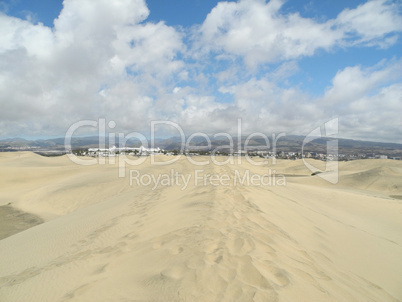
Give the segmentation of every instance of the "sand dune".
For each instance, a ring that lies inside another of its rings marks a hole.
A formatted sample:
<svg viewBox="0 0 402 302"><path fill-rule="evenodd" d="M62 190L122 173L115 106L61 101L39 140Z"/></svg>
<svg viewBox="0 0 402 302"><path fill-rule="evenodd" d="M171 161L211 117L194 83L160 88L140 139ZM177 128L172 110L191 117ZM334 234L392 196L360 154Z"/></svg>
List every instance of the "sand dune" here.
<svg viewBox="0 0 402 302"><path fill-rule="evenodd" d="M374 191L387 194L397 193L402 191L402 184L400 179L402 174L402 170L401 167L394 166L392 162L386 161L377 166L364 171L360 171L349 174L343 176L341 184L348 186L365 190Z"/></svg>
<svg viewBox="0 0 402 302"><path fill-rule="evenodd" d="M141 166L127 166L126 178L118 178L118 163L92 166L77 166L66 157L46 158L30 153L0 153L0 205L11 204L14 208L40 216L45 222L0 240L0 301L395 301L402 300L402 201L396 197L402 195L402 162L387 160L371 160L340 163L340 183L334 186L311 174L301 161L276 161L256 166L245 161L218 165L196 166L183 157L171 165L151 165L149 157ZM166 183L158 185L130 182L130 173L145 181L162 175ZM259 176L267 173L276 170L270 182L258 186ZM219 184L214 177L228 175L229 180ZM244 175L255 176L253 183L242 182ZM285 174L285 183L281 183L279 174ZM190 179L186 187L181 176ZM172 159L161 155L159 161ZM208 158L195 158L200 162Z"/></svg>

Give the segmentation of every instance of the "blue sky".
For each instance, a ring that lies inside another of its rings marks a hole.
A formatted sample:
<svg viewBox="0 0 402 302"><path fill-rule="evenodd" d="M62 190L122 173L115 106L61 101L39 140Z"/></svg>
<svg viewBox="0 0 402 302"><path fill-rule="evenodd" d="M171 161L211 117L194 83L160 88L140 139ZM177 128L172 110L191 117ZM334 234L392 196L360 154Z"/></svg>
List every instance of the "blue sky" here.
<svg viewBox="0 0 402 302"><path fill-rule="evenodd" d="M0 97L0 138L15 136L29 138L63 136L70 126L81 120L96 120L103 118L117 122L114 131L149 133L151 120L167 120L176 123L188 134L201 131L211 135L223 131L233 134L237 127L237 119L242 119L245 132L281 133L305 135L332 118L339 118L339 137L402 143L400 113L402 109L402 40L402 3L398 1L373 0L369 1L343 1L317 0L311 1L249 0L224 2L205 0L151 0L93 1L87 0L35 1L11 0L0 2L0 86L2 93ZM164 129L160 135L176 135L172 129Z"/></svg>

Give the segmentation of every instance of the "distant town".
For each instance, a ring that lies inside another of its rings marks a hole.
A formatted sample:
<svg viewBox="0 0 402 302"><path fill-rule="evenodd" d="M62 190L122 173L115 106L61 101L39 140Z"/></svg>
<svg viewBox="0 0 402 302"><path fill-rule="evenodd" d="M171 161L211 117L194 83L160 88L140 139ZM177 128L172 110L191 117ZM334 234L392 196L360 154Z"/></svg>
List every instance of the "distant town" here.
<svg viewBox="0 0 402 302"><path fill-rule="evenodd" d="M156 148L147 148L143 146L138 148L130 147L118 147L114 146L110 148L88 148L87 150L81 149L72 151L74 154L79 156L102 157L112 157L121 155L142 156L146 156L158 154L162 154L170 156L176 155L195 156L204 156L208 155L221 156L245 156L267 158L272 158L293 160L305 158L309 158L327 161L331 161L336 160L341 161L345 161L361 159L386 159L401 160L401 157L397 156L391 156L380 154L371 153L363 154L364 153L356 154L330 154L314 152L307 152L303 153L297 152L288 152L282 151L276 152L260 150L241 150L233 152L202 150L187 150L183 151L175 150L167 151L158 147Z"/></svg>
<svg viewBox="0 0 402 302"><path fill-rule="evenodd" d="M72 153L83 156L104 157L117 156L121 154L136 156L147 156L153 154L175 155L182 154L188 156L213 155L218 156L249 156L267 158L273 158L294 160L304 158L311 158L326 161L334 160L343 161L362 159L385 159L402 160L402 144L377 142L361 141L338 138L338 151L327 152L327 145L331 138L319 138L303 146L304 137L288 135L281 138L275 142L275 148L271 139L268 146L266 140L252 139L246 145L246 138L242 137L240 142L234 139L232 149L228 148L228 140L211 139L209 145L202 139L194 139L183 151L181 138L177 137L159 139L154 142L155 147L151 148L134 141L128 141L125 146L121 146L116 142L111 143L109 139L104 138L108 144L100 148L100 141L98 137L78 137L71 139ZM27 140L20 138L13 138L0 140L0 152L30 151L47 156L57 156L66 154L66 149L64 145L64 138L59 138L43 140Z"/></svg>

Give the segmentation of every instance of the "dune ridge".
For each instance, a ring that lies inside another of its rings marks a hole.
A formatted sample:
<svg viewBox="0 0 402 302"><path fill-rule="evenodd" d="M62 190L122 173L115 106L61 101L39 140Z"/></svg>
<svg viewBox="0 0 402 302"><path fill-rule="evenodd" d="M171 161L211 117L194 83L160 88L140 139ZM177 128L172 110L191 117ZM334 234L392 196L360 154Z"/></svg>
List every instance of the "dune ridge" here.
<svg viewBox="0 0 402 302"><path fill-rule="evenodd" d="M136 184L130 185L129 177L117 178L117 165L77 166L66 157L44 158L28 153L0 154L1 203L11 202L15 208L41 216L45 222L0 241L0 301L13 301L301 301L397 301L402 299L401 283L402 259L402 201L389 195L401 195L402 164L389 160L340 163L340 185L330 185L318 177L312 177L301 161L280 161L256 166L244 161L240 164L210 165L202 166L202 175L243 175L248 171L253 175L261 175L271 168L278 174L295 175L286 177L286 185L240 185L228 180L228 185L194 184L199 168L183 157L175 163L164 166L151 165L149 158L143 165L127 168L127 176L132 168L142 175L170 175L172 170L191 179L187 187L177 185L151 187ZM362 175L369 175L367 182Z"/></svg>

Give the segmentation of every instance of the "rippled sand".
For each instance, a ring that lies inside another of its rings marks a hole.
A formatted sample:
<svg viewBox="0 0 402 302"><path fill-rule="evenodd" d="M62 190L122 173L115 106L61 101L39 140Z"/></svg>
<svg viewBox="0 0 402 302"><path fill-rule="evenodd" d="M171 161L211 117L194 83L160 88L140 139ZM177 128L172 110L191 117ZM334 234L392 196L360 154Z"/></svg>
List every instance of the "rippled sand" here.
<svg viewBox="0 0 402 302"><path fill-rule="evenodd" d="M279 161L275 164L256 159L262 165L256 166L246 161L215 165L198 166L183 157L169 165L150 165L150 157L140 166L126 166L126 177L118 178L118 163L80 167L66 157L47 158L31 153L0 153L0 205L10 204L14 209L42 217L43 223L0 240L0 301L397 301L402 299L402 200L402 162L387 160L365 160L340 163L340 182L334 185L311 173L301 161ZM245 174L254 178L254 182L241 182ZM173 157L158 156L157 161L167 161ZM219 177L227 174L229 180L219 183ZM150 181L159 178L165 184L156 185ZM1 225L1 232L7 232L7 226ZM209 158L193 158L199 162ZM185 177L190 180L184 188ZM323 163L311 161L315 166Z"/></svg>

